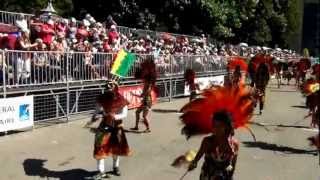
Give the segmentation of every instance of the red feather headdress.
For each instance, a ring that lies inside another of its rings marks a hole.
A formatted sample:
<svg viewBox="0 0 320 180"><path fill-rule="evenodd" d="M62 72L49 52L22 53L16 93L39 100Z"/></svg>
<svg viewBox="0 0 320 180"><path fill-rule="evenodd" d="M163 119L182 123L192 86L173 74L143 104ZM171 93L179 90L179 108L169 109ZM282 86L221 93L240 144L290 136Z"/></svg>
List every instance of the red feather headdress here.
<svg viewBox="0 0 320 180"><path fill-rule="evenodd" d="M138 79L140 79L146 82L148 82L154 85L157 79L157 73L156 66L153 60L149 59L146 60L140 64L140 66L137 70L135 74L135 78Z"/></svg>
<svg viewBox="0 0 320 180"><path fill-rule="evenodd" d="M237 66L240 66L241 71L247 71L248 67L247 63L246 62L243 58L239 57L232 57L228 64L228 68L231 70L235 70Z"/></svg>
<svg viewBox="0 0 320 180"><path fill-rule="evenodd" d="M187 69L185 72L184 76L185 80L187 83L187 84L191 85L189 84L194 84L195 76L195 72L191 69Z"/></svg>
<svg viewBox="0 0 320 180"><path fill-rule="evenodd" d="M243 127L249 128L247 126L252 115L254 109L253 102L250 98L248 90L243 86L239 86L238 88L234 88L218 87L210 89L205 90L202 94L203 97L190 102L184 106L181 110L183 114L181 118L184 125L183 132L188 138L191 136L201 134L207 134L212 132L212 118L215 113L219 112L224 111L230 114L233 120L232 124L235 129Z"/></svg>
<svg viewBox="0 0 320 180"><path fill-rule="evenodd" d="M270 56L262 54L256 54L258 55L254 56L250 63L252 63L256 73L257 71L257 70L260 64L265 63L268 67L270 74L273 74L274 73L274 69L273 58Z"/></svg>
<svg viewBox="0 0 320 180"><path fill-rule="evenodd" d="M107 91L99 96L98 95L97 102L103 107L104 111L109 112L117 113L120 110L126 106L130 104L129 103L119 92L118 89L118 85L113 82L109 82L108 84L107 82L107 87L109 87L113 88L113 90L109 88Z"/></svg>

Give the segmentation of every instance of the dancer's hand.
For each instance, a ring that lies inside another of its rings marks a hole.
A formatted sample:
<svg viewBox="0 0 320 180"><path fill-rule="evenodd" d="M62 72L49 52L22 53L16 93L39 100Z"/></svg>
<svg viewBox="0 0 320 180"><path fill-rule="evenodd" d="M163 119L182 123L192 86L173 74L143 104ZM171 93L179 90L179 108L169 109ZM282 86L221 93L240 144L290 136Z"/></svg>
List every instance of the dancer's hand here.
<svg viewBox="0 0 320 180"><path fill-rule="evenodd" d="M197 166L197 162L193 161L192 161L189 166L188 169L188 171L190 171L194 170Z"/></svg>
<svg viewBox="0 0 320 180"><path fill-rule="evenodd" d="M226 171L231 172L233 170L233 166L231 165L229 165L226 169Z"/></svg>

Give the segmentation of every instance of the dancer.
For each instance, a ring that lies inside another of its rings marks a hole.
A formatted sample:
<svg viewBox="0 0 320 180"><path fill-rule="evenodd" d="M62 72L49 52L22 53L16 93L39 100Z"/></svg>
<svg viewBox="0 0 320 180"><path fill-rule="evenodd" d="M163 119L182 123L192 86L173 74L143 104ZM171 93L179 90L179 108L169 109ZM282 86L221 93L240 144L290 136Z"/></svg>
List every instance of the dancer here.
<svg viewBox="0 0 320 180"><path fill-rule="evenodd" d="M248 73L250 80L250 85L253 89L255 85L254 82L255 84L255 76L256 72L255 71L255 67L254 62L253 64L251 60L248 66Z"/></svg>
<svg viewBox="0 0 320 180"><path fill-rule="evenodd" d="M185 125L182 131L189 139L192 135L213 133L211 135L203 139L199 150L194 159L190 164L188 170L190 171L196 168L198 162L204 154L205 159L200 176L200 180L209 180L218 179L231 180L235 171L239 147L239 143L234 137L234 130L243 127L247 127L247 124L252 117L253 107L253 103L249 97L249 95L244 86L240 86L235 88L218 87L214 89L204 90L202 98L199 98L185 105L181 110L183 114L181 117L182 121Z"/></svg>
<svg viewBox="0 0 320 180"><path fill-rule="evenodd" d="M86 124L86 127L88 127L93 123L98 120L97 115L102 113L102 120L95 132L94 157L97 161L97 168L99 172L94 178L96 179L107 178L108 176L105 172L105 167L104 160L108 157L113 157L113 174L120 177L119 160L119 156L126 156L130 155L130 151L125 134L123 128L122 119L127 116L128 108L128 102L123 96L119 94L118 89L118 85L114 82L108 82L106 85L106 92L97 98L97 110L93 116L91 121Z"/></svg>
<svg viewBox="0 0 320 180"><path fill-rule="evenodd" d="M259 114L261 115L264 108L265 101L266 95L266 94L265 90L268 84L270 77L270 76L269 72L268 67L265 63L261 63L258 68L257 71L255 79L255 85L257 93L257 100L259 103Z"/></svg>
<svg viewBox="0 0 320 180"><path fill-rule="evenodd" d="M277 86L279 89L282 83L281 80L283 79L281 79L282 77L281 72L282 74L283 63L281 62L276 62L274 65L275 69L277 84Z"/></svg>
<svg viewBox="0 0 320 180"><path fill-rule="evenodd" d="M231 80L232 86L238 87L240 84L244 84L245 80L242 77L242 72L244 72L246 73L248 69L248 65L246 64L245 60L239 57L234 57L229 61L228 66L228 68L230 72L228 73L232 73L232 77Z"/></svg>
<svg viewBox="0 0 320 180"><path fill-rule="evenodd" d="M306 58L302 58L296 65L297 65L296 70L296 84L298 87L305 82L306 75L308 68L309 70L311 66L311 62L310 59Z"/></svg>
<svg viewBox="0 0 320 180"><path fill-rule="evenodd" d="M135 127L130 129L133 130L137 131L139 130L139 126L140 114L142 111L143 121L143 122L146 128L144 132L147 133L151 133L149 115L152 105L152 90L155 89L155 84L157 76L156 69L156 67L154 61L150 59L149 59L147 60L146 60L142 63L140 68L134 76L138 79L142 79L143 81L143 91L141 95L137 95L132 93L132 95L137 96L142 98L142 102L140 107L137 108L136 113L136 120Z"/></svg>
<svg viewBox="0 0 320 180"><path fill-rule="evenodd" d="M286 79L287 81L287 85L289 85L291 80L294 76L292 70L291 63L283 63L283 68L282 66L283 74L283 79Z"/></svg>
<svg viewBox="0 0 320 180"><path fill-rule="evenodd" d="M195 83L195 72L191 69L187 69L184 76L186 84L190 87L189 88L190 96L189 101L191 101L197 97L197 92L195 91L200 90L199 85Z"/></svg>

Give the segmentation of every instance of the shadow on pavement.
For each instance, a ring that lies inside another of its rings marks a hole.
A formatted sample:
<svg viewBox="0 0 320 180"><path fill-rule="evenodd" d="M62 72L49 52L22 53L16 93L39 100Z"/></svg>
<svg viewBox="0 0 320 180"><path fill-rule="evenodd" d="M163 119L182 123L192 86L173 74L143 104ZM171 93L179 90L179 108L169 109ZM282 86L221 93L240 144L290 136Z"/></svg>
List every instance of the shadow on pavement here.
<svg viewBox="0 0 320 180"><path fill-rule="evenodd" d="M307 109L307 107L306 106L298 105L294 105L296 106L292 106L290 107L298 108Z"/></svg>
<svg viewBox="0 0 320 180"><path fill-rule="evenodd" d="M288 154L304 154L317 155L317 151L315 150L308 150L298 149L290 147L278 145L276 144L272 144L264 142L259 141L257 142L242 142L246 147L253 148L259 148L263 150L269 150L277 152L282 152Z"/></svg>
<svg viewBox="0 0 320 180"><path fill-rule="evenodd" d="M180 111L179 110L171 109L152 109L153 112L162 113L179 113Z"/></svg>
<svg viewBox="0 0 320 180"><path fill-rule="evenodd" d="M281 125L275 125L278 127L282 127L295 128L308 129L310 129L310 126L306 126L296 125L285 125L279 124Z"/></svg>
<svg viewBox="0 0 320 180"><path fill-rule="evenodd" d="M96 171L90 172L86 170L80 169L73 169L62 171L53 171L48 169L44 167L44 163L48 160L34 159L26 159L23 163L23 167L26 175L29 176L38 176L42 178L56 178L60 180L81 180L92 179L93 176L97 173Z"/></svg>
<svg viewBox="0 0 320 180"><path fill-rule="evenodd" d="M252 121L254 122L250 122L250 124L251 124L263 127L264 128L268 131L270 130L266 127L276 127L291 128L306 129L311 129L310 126L294 125L296 124L291 125L275 124L267 124L256 122Z"/></svg>

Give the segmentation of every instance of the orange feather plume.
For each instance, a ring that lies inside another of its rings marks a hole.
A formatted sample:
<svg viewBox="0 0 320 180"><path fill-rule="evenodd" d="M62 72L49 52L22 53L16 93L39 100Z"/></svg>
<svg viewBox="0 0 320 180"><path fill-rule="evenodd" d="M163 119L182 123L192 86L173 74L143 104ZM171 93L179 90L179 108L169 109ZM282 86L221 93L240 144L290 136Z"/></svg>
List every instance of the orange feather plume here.
<svg viewBox="0 0 320 180"><path fill-rule="evenodd" d="M201 98L197 99L186 104L181 110L182 114L181 119L184 125L183 132L188 138L193 135L202 134L207 134L212 132L213 123L212 118L215 113L223 111L229 112L233 120L232 124L235 129L243 127L247 127L247 125L251 119L254 108L254 104L250 96L249 92L244 86L240 86L237 88L215 87L214 89L210 89L204 90Z"/></svg>
<svg viewBox="0 0 320 180"><path fill-rule="evenodd" d="M235 57L231 58L231 59L228 64L228 68L231 70L237 69L235 68L238 66L240 66L241 71L247 71L248 67L247 63L246 62L243 58L239 57Z"/></svg>

